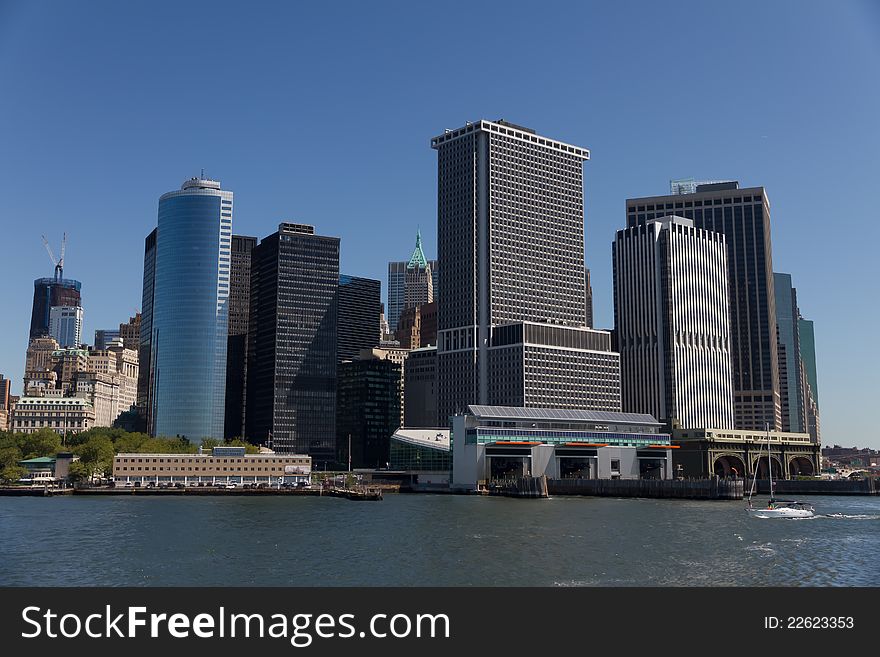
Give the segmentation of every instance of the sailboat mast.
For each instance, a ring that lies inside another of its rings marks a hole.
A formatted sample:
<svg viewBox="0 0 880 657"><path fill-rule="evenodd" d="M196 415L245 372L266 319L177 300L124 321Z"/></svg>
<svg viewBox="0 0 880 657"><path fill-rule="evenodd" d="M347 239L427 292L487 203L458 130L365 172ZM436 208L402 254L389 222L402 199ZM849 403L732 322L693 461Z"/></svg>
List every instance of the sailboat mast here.
<svg viewBox="0 0 880 657"><path fill-rule="evenodd" d="M772 503L774 499L773 483L772 472L771 449L770 444L770 440L769 423L765 423L767 443L768 457L768 472L770 492L770 502Z"/></svg>

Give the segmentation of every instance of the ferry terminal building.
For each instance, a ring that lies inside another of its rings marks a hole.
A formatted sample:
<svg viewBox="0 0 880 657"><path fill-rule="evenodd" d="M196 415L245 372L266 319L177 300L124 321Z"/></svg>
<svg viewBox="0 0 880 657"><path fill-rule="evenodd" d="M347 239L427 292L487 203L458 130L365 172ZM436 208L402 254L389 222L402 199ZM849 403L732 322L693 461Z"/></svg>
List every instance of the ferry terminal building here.
<svg viewBox="0 0 880 657"><path fill-rule="evenodd" d="M545 475L550 479L670 479L674 477L670 435L661 432L661 423L651 416L644 414L581 410L469 405L467 413L452 417L453 489L474 490L491 482L520 477Z"/></svg>

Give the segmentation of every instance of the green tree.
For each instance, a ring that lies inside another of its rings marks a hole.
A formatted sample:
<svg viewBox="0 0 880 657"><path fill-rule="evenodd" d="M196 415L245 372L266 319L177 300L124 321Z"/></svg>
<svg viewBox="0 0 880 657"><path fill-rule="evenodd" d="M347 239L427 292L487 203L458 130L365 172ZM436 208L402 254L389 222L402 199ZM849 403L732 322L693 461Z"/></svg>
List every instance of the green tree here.
<svg viewBox="0 0 880 657"><path fill-rule="evenodd" d="M114 445L109 436L98 433L89 437L85 443L74 448L74 452L80 456L80 461L88 470L88 477L104 475L112 471L113 459L116 452Z"/></svg>
<svg viewBox="0 0 880 657"><path fill-rule="evenodd" d="M70 464L68 476L72 483L76 483L87 480L91 477L91 471L89 466L81 461L75 461Z"/></svg>
<svg viewBox="0 0 880 657"><path fill-rule="evenodd" d="M28 459L40 457L55 456L61 449L61 438L56 432L49 428L42 428L35 432L30 434L17 434L20 448L24 459Z"/></svg>
<svg viewBox="0 0 880 657"><path fill-rule="evenodd" d="M6 483L14 483L27 474L26 468L20 466L16 465L8 465L0 469L0 480Z"/></svg>

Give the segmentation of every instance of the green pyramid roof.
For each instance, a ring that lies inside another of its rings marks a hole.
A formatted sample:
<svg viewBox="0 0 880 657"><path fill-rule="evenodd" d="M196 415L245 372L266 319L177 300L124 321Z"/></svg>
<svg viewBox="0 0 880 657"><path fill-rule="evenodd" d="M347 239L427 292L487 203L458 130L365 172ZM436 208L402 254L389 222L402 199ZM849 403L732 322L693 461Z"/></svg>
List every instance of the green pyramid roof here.
<svg viewBox="0 0 880 657"><path fill-rule="evenodd" d="M420 232L418 229L417 234L416 245L407 266L408 269L419 268L427 268L428 263L422 247L422 242Z"/></svg>

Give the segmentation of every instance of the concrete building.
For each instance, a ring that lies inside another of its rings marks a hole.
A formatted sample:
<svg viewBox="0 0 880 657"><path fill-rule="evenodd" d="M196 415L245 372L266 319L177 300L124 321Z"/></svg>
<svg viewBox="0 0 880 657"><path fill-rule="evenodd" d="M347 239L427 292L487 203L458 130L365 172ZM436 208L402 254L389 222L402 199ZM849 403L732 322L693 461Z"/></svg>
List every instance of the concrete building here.
<svg viewBox="0 0 880 657"><path fill-rule="evenodd" d="M679 447L674 458L677 470L680 464L682 476L703 478L714 476L751 478L757 469L759 479L768 479L767 462L768 433L763 431L710 428L683 428L673 430L673 444ZM806 433L800 433L769 431L770 451L774 478L788 479L798 475L816 475L820 470L820 446Z"/></svg>
<svg viewBox="0 0 880 657"><path fill-rule="evenodd" d="M364 349L372 349L380 343L380 337L375 330L380 319L381 311L381 282L378 280L340 274L337 303L337 357L340 362L353 359Z"/></svg>
<svg viewBox="0 0 880 657"><path fill-rule="evenodd" d="M120 323L117 336L108 336L107 340L105 344L109 344L113 337L119 337L122 341L124 348L137 352L139 348L140 338L141 313L137 312L134 316L129 318L128 322ZM96 349L98 348L96 343Z"/></svg>
<svg viewBox="0 0 880 657"><path fill-rule="evenodd" d="M312 460L308 455L292 454L280 454L270 451L247 455L244 447L216 447L209 453L187 454L167 454L121 453L114 456L113 475L117 485L180 483L187 485L202 483L244 484L249 483L308 485L311 478Z"/></svg>
<svg viewBox="0 0 880 657"><path fill-rule="evenodd" d="M256 237L233 235L231 243L231 259L228 325L224 431L224 438L228 440L244 436L244 417L246 366L246 343L249 324L251 273L251 260L252 252L258 241Z"/></svg>
<svg viewBox="0 0 880 657"><path fill-rule="evenodd" d="M408 261L389 262L388 275L388 301L386 311L386 316L389 326L389 333L396 333L400 315L406 308L434 301L438 293L439 265L436 260L428 260L424 253L420 231L417 231L416 246Z"/></svg>
<svg viewBox="0 0 880 657"><path fill-rule="evenodd" d="M252 251L250 314L248 338L245 427L246 438L252 442L261 443L271 439L273 448L282 453L310 454L316 461L329 462L336 459L337 298L339 275L339 238L316 235L312 226L282 222L277 232L265 238Z"/></svg>
<svg viewBox="0 0 880 657"><path fill-rule="evenodd" d="M337 451L339 464L347 464L350 455L352 468L371 468L388 467L390 455L390 438L400 425L400 395L402 372L401 366L389 359L387 353L377 349L366 349L361 351L357 359L341 362L338 367L337 408Z"/></svg>
<svg viewBox="0 0 880 657"><path fill-rule="evenodd" d="M612 350L610 332L578 327L571 327L531 322L520 322L493 326L490 345L486 351L488 378L486 385L486 399L490 405L501 406L549 407L617 412L621 410L620 355ZM441 407L439 420L445 419ZM442 380L440 390L442 396Z"/></svg>
<svg viewBox="0 0 880 657"><path fill-rule="evenodd" d="M596 411L471 405L466 413L454 416L452 422L453 466L452 486L457 489L474 490L494 481L529 476L535 477L545 475L550 479L673 479L670 436L661 432L661 424L649 415Z"/></svg>
<svg viewBox="0 0 880 657"><path fill-rule="evenodd" d="M74 434L91 428L95 422L95 410L86 399L75 397L65 397L58 394L39 396L25 396L20 398L15 406L11 422L11 431L19 433L33 433L42 428L50 428L63 436Z"/></svg>
<svg viewBox="0 0 880 657"><path fill-rule="evenodd" d="M617 232L613 250L615 332L620 353L623 409L628 412L649 414L673 426L711 426L733 428L734 419L730 340L726 238L723 234L696 228L692 220L674 216L664 216Z"/></svg>
<svg viewBox="0 0 880 657"><path fill-rule="evenodd" d="M142 307L138 350L139 366L139 375L137 389L137 409L142 421L143 429L146 433L153 435L153 415L154 381L152 329L153 321L153 309L155 293L155 280L156 248L158 229L154 229L145 239L142 296Z"/></svg>
<svg viewBox="0 0 880 657"><path fill-rule="evenodd" d="M153 279L152 314L150 330L152 401L151 431L154 435L183 436L198 444L204 438L222 439L224 435L225 394L233 203L233 192L222 190L218 181L201 178L193 178L183 183L180 190L163 194L159 200Z"/></svg>
<svg viewBox="0 0 880 657"><path fill-rule="evenodd" d="M83 308L76 306L52 306L50 310L49 333L63 348L80 346L82 342Z"/></svg>
<svg viewBox="0 0 880 657"><path fill-rule="evenodd" d="M727 242L732 364L734 396L734 424L739 429L763 429L766 423L778 430L782 425L776 333L776 303L773 279L769 200L763 187L740 188L737 181L674 186L682 194L635 198L626 200L627 227L632 228L671 214L692 219L696 228L724 234Z"/></svg>
<svg viewBox="0 0 880 657"><path fill-rule="evenodd" d="M511 346L509 332L543 333L524 328L524 323L557 325L561 328L583 329L587 318L584 255L583 162L589 158L588 150L541 136L532 130L503 121L481 120L432 138L431 146L438 153L438 258L443 268L439 289L438 344L439 417L465 412L470 404L490 404L490 395L505 394L512 404L516 390L490 391L490 387L518 377L515 373L530 368L532 364L515 361L507 348L508 366L489 354L490 347ZM590 373L578 367L588 362L587 355L562 350L554 343L541 350L543 362L533 367L557 381L549 387L563 388L562 379L586 380ZM494 337L499 326L519 324L520 329L503 328L504 338ZM579 338L573 335L560 341L576 343Z"/></svg>
<svg viewBox="0 0 880 657"><path fill-rule="evenodd" d="M421 428L428 427L435 428L440 426L437 409L437 348L435 346L415 349L409 352L404 364L404 413L402 426L409 428Z"/></svg>
<svg viewBox="0 0 880 657"><path fill-rule="evenodd" d="M34 280L34 292L30 330L30 338L44 337L50 335L50 313L52 307L82 307L81 284L78 280L60 278L42 278Z"/></svg>
<svg viewBox="0 0 880 657"><path fill-rule="evenodd" d="M11 381L0 374L0 431L9 431L9 418L11 413L13 397L11 394Z"/></svg>
<svg viewBox="0 0 880 657"><path fill-rule="evenodd" d="M53 354L61 348L55 339L51 337L38 337L30 339L26 354L25 373L23 386L26 392L31 380L42 377L54 368Z"/></svg>
<svg viewBox="0 0 880 657"><path fill-rule="evenodd" d="M84 399L94 408L94 420L91 426L98 427L110 427L122 411L120 401L120 379L119 375L93 372L76 372L72 378L70 392L71 396Z"/></svg>
<svg viewBox="0 0 880 657"><path fill-rule="evenodd" d="M416 349L437 344L437 302L432 302L405 308L400 315L398 322L398 326L395 336L401 347L409 349Z"/></svg>

